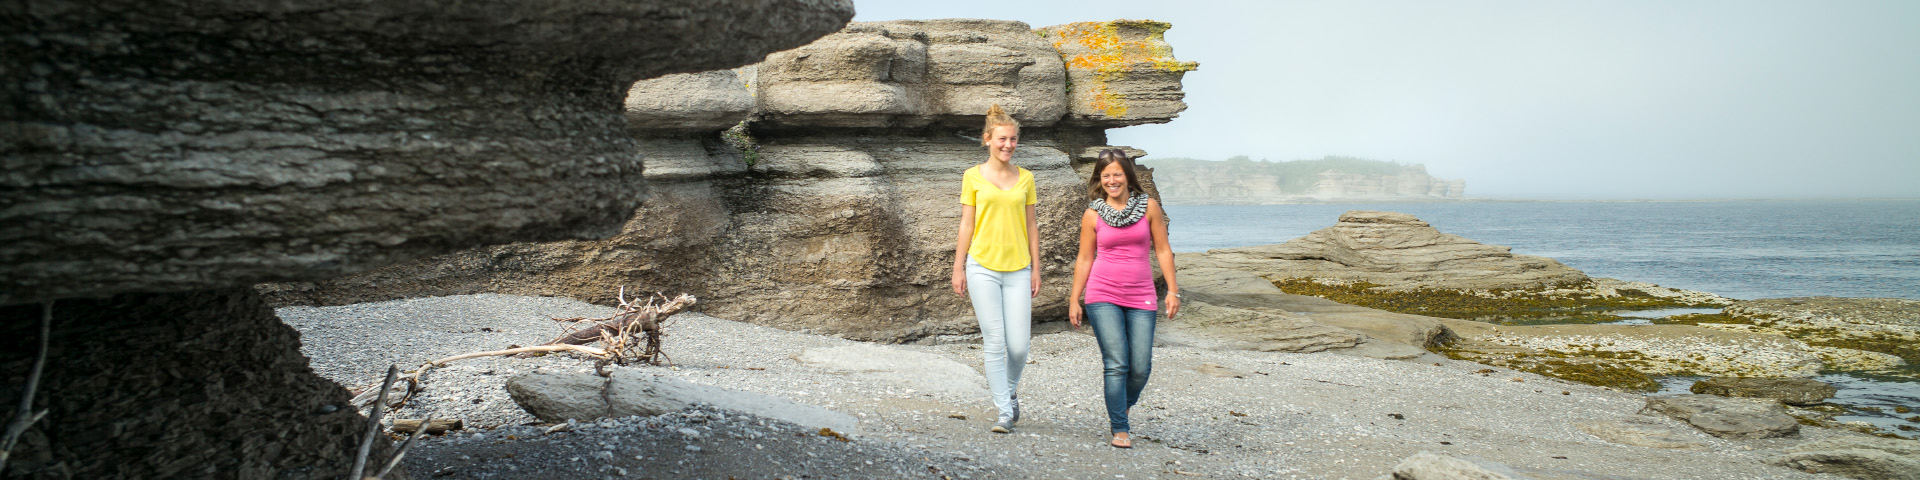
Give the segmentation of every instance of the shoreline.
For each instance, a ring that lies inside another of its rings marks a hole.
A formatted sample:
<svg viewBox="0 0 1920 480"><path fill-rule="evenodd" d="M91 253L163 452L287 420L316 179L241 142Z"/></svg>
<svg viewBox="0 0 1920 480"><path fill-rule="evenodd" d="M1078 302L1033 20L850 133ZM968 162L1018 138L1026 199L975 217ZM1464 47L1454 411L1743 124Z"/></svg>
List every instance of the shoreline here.
<svg viewBox="0 0 1920 480"><path fill-rule="evenodd" d="M908 374L808 365L796 359L807 351L860 345L940 357L978 372L977 344L879 345L776 329L686 313L669 325L665 350L676 362L675 367L621 367L706 385L776 396L858 417L860 430L846 443L761 421L694 422L691 415L660 419L601 422L575 432L544 434L545 427L515 426L526 417L486 417L490 408L512 404L499 384L514 370L592 368L565 356L464 361L431 373L421 407L478 418L465 433L432 438L406 462L414 475L441 478L527 478L517 465L549 465L534 479L625 472L642 476L738 475L752 478L797 475L885 478L901 473L918 478L1076 478L1153 477L1372 478L1388 473L1394 464L1421 451L1477 457L1523 469L1648 477L1737 478L1830 478L1764 464L1765 459L1803 442L1858 434L1808 427L1796 438L1731 440L1708 436L1668 417L1641 415L1643 396L1458 361L1409 362L1340 355L1197 349L1170 337L1157 350L1154 378L1136 413L1136 448L1124 451L1105 446L1105 419L1100 409L1097 348L1084 330L1037 334L1021 390L1030 413L1011 435L987 434L987 395L921 388ZM353 386L387 364L413 365L435 355L544 340L559 328L543 316L601 315L609 309L569 299L485 294L318 307L285 307L278 313L303 333L303 349L321 374ZM1647 425L1702 445L1697 451L1615 445L1587 433L1578 424L1610 422ZM781 452L786 463L726 462L724 458L767 455L768 443Z"/></svg>
<svg viewBox="0 0 1920 480"><path fill-rule="evenodd" d="M1714 203L1739 202L1920 202L1920 197L1864 197L1858 198L1842 197L1796 198L1684 198L1662 199L1564 199L1472 197L1458 198L1428 197L1354 197L1319 199L1315 198L1293 199L1278 202L1210 203L1166 198L1166 206L1237 206L1292 205L1362 204L1483 203Z"/></svg>

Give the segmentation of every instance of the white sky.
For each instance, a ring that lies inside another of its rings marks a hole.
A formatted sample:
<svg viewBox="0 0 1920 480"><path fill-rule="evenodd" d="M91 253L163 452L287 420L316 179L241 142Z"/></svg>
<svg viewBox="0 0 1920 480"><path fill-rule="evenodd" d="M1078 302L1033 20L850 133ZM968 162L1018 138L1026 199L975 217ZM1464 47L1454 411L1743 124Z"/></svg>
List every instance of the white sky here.
<svg viewBox="0 0 1920 480"><path fill-rule="evenodd" d="M1620 199L1861 197L1920 197L1920 1L1766 0L1594 1L1234 1L856 0L857 20L987 18L1023 21L1037 27L1080 21L1145 18L1173 23L1167 37L1179 59L1202 64L1183 81L1189 109L1171 123L1110 130L1111 143L1142 148L1153 156L1223 159L1236 154L1279 161L1337 155L1425 164L1434 176L1466 179L1470 196L1495 198Z"/></svg>

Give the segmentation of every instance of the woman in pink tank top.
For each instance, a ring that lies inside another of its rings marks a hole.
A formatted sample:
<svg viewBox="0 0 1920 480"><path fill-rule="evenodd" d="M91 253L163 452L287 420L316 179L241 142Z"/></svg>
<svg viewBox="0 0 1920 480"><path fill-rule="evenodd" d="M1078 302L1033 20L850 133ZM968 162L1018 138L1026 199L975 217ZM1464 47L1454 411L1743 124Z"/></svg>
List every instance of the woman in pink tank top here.
<svg viewBox="0 0 1920 480"><path fill-rule="evenodd" d="M1084 319L1093 325L1104 363L1104 395L1115 447L1131 448L1128 410L1137 403L1151 372L1152 345L1158 306L1150 257L1157 257L1168 288L1165 303L1167 319L1177 315L1180 299L1172 252L1167 240L1167 218L1157 202L1147 196L1134 175L1134 164L1121 149L1102 150L1089 183L1089 196L1093 199L1083 214L1080 231L1080 243L1069 301L1069 319L1077 329Z"/></svg>

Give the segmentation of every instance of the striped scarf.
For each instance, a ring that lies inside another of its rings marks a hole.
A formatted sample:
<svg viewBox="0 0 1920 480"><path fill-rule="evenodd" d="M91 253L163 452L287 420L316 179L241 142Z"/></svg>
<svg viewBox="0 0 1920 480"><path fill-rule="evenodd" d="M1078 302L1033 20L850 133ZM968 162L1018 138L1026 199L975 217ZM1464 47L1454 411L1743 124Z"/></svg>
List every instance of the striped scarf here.
<svg viewBox="0 0 1920 480"><path fill-rule="evenodd" d="M1092 200L1089 204L1089 208L1095 210L1105 223L1114 228L1120 228L1128 226L1137 222L1144 217L1147 211L1148 195L1136 193L1129 198L1124 210L1117 210L1112 207L1104 200Z"/></svg>

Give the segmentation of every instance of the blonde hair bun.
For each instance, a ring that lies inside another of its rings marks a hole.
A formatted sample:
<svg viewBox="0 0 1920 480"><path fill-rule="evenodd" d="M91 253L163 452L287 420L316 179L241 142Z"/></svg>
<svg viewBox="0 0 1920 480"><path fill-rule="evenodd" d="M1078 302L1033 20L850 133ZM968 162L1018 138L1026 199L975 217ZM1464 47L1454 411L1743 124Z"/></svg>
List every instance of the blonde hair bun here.
<svg viewBox="0 0 1920 480"><path fill-rule="evenodd" d="M988 109L985 116L985 124L981 136L981 142L984 147L987 144L994 128L1001 126L1012 126L1017 130L1020 126L1018 122L1002 108L1000 104L994 103Z"/></svg>

